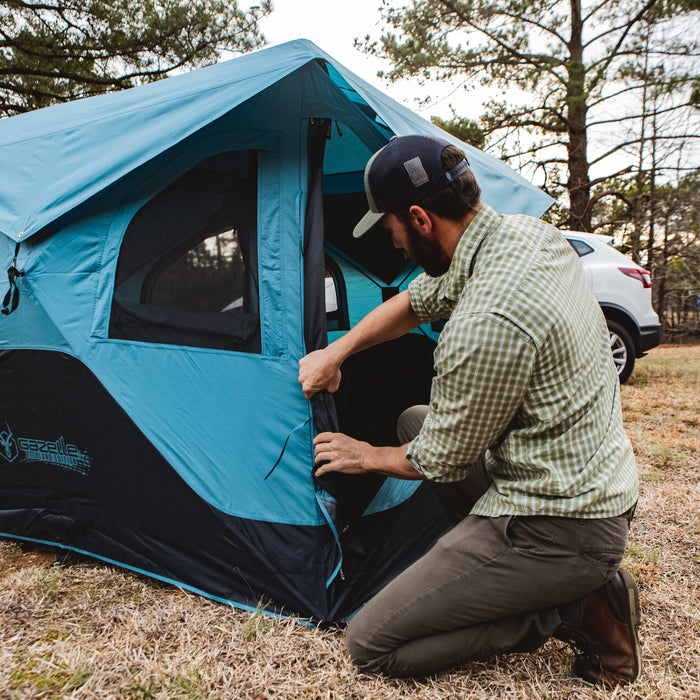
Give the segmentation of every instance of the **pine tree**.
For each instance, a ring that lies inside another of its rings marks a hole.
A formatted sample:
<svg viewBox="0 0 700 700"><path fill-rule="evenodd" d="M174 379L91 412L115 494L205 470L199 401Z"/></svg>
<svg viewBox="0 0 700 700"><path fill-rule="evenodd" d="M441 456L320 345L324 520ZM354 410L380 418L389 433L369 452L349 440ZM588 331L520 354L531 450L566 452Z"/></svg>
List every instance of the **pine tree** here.
<svg viewBox="0 0 700 700"><path fill-rule="evenodd" d="M385 5L383 12L388 31L376 41L366 36L365 49L392 61L393 69L385 75L392 80L412 75L424 81L436 78L472 86L478 84L502 90L502 95L489 102L479 125L492 148L501 146L501 155L517 168L540 172L544 188L555 195L566 189L569 198L568 227L591 231L593 223L592 191L599 183L633 169L627 160L618 158L630 148L629 135L621 136L619 125L638 126L645 113L640 94L649 81L633 68L638 54L645 49L649 69L658 68L655 88L673 96L672 109L685 111L697 123L698 46L696 30L699 0L564 0L413 0L407 6L396 8ZM596 149L592 155L590 146L594 138Z"/></svg>
<svg viewBox="0 0 700 700"><path fill-rule="evenodd" d="M246 51L261 45L264 40L258 29L258 20L272 10L269 0L263 0L259 6L242 11L234 0L109 0L0 0L0 116L6 116L85 96L121 89L161 78L179 69L195 67L215 62L223 51Z"/></svg>

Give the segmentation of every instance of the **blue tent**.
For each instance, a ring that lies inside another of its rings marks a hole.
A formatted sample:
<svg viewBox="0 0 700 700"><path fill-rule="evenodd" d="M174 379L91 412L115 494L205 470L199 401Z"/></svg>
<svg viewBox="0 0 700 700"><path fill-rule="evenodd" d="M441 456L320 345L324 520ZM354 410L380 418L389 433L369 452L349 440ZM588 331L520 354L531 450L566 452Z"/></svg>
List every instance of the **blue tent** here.
<svg viewBox="0 0 700 700"><path fill-rule="evenodd" d="M357 356L338 394L306 401L297 382L298 358L351 327L366 311L403 288L416 273L384 240L353 240L351 228L366 209L361 174L369 156L395 134L435 132L465 149L487 202L503 213L542 214L551 201L501 162L457 141L359 79L308 41L299 40L145 86L48 108L0 121L0 258L11 271L0 327L0 535L47 543L95 556L238 606L328 620L347 618L384 583L423 552L446 527L445 516L429 488L391 479L314 478L312 438L318 431L338 427L365 439L393 441L392 424L403 407L426 398L431 379L431 350L439 328L421 328L398 346Z"/></svg>

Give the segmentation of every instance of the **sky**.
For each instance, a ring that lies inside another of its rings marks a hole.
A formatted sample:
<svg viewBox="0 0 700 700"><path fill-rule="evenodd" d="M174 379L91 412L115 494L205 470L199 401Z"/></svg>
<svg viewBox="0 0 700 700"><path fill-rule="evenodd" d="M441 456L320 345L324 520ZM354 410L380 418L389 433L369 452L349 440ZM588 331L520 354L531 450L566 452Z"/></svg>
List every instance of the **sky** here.
<svg viewBox="0 0 700 700"><path fill-rule="evenodd" d="M478 120L484 110L483 105L489 97L502 97L499 93L474 85L468 92L448 81L432 81L426 86L419 86L416 80L402 80L392 84L377 77L378 70L390 70L390 63L368 55L354 47L354 38L362 39L368 34L375 40L381 35L383 26L379 9L383 2L389 1L394 5L405 4L397 0L272 0L274 9L270 15L261 21L261 28L270 46L301 38L309 39L353 72L391 97L427 119L437 116L447 119L452 117L452 105L459 116ZM594 153L596 144L605 150L607 141L604 134L600 139L589 143L590 153ZM606 171L608 160L591 169L595 176L596 167ZM420 104L417 99L433 98L429 105ZM245 0L239 0L239 7L245 6ZM256 0L247 0L252 6Z"/></svg>
<svg viewBox="0 0 700 700"><path fill-rule="evenodd" d="M375 33L380 20L379 9L382 0L273 0L273 12L261 22L261 27L269 45L275 45L295 39L303 38L310 39L322 49L366 80L379 88L383 85L375 75L381 67L380 61L367 56L352 46L355 37L363 37L368 33Z"/></svg>
<svg viewBox="0 0 700 700"><path fill-rule="evenodd" d="M389 63L367 55L354 47L354 38L362 39L369 33L374 39L380 36L382 24L379 9L383 0L273 0L273 12L260 23L269 46L280 44L294 39L307 38L346 67L371 84L426 118L435 115L445 118L450 116L449 100L443 96L453 88L444 84L433 83L430 89L431 96L443 97L441 102L426 108L416 103L416 98L426 97L426 90L417 85L415 81L403 80L393 84L377 77L377 71L390 69ZM478 108L474 115L462 114L475 118L478 114Z"/></svg>

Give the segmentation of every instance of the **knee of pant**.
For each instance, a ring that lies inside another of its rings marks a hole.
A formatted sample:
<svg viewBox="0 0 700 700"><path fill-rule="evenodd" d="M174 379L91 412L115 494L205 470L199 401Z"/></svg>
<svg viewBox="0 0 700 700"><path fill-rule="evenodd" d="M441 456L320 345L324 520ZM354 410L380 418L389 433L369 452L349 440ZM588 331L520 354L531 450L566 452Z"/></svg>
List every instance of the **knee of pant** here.
<svg viewBox="0 0 700 700"><path fill-rule="evenodd" d="M352 620L347 627L345 641L348 653L353 663L362 670L367 671L381 671L383 664L382 662L386 655L373 647L369 640L369 637L362 625L354 624Z"/></svg>
<svg viewBox="0 0 700 700"><path fill-rule="evenodd" d="M428 405L415 405L404 410L397 420L397 435L401 443L408 442L415 438L419 433L428 411Z"/></svg>
<svg viewBox="0 0 700 700"><path fill-rule="evenodd" d="M361 630L357 631L357 627L351 620L346 629L346 634L345 641L348 653L353 662L357 665L361 667L371 659L366 639Z"/></svg>

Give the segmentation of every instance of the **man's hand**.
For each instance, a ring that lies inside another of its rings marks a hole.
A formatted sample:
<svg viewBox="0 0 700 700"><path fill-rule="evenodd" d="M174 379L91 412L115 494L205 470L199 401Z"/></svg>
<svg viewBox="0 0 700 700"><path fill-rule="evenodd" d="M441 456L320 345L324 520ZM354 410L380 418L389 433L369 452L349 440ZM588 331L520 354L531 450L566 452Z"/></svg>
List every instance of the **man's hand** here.
<svg viewBox="0 0 700 700"><path fill-rule="evenodd" d="M325 388L332 393L338 390L341 378L340 368L338 363L328 350L328 347L309 353L298 361L300 369L298 378L305 396L308 399Z"/></svg>
<svg viewBox="0 0 700 700"><path fill-rule="evenodd" d="M356 440L341 433L324 432L317 435L314 440L315 450L315 464L325 463L316 472L317 477L329 472L339 472L347 474L360 474L370 471L362 465L369 464L370 455L374 448L367 443Z"/></svg>
<svg viewBox="0 0 700 700"><path fill-rule="evenodd" d="M424 475L416 470L406 459L407 445L396 447L377 447L350 437L341 433L323 432L314 438L315 452L315 463L321 465L316 472L317 477L329 472L337 472L354 475L370 472L375 472L396 478L413 480L424 479Z"/></svg>
<svg viewBox="0 0 700 700"><path fill-rule="evenodd" d="M334 392L338 389L341 378L340 368L343 362L352 355L383 342L400 337L418 326L420 321L410 305L410 293L406 290L392 297L369 313L356 325L325 348L311 352L299 361L299 381L305 396L309 399L323 389Z"/></svg>

